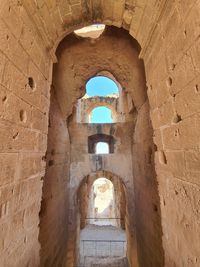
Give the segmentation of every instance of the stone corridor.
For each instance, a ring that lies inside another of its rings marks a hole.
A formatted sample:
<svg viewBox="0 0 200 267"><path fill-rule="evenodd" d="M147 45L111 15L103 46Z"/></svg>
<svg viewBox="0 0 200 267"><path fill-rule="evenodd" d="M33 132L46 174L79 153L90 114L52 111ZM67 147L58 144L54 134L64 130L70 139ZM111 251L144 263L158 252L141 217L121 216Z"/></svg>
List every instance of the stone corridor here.
<svg viewBox="0 0 200 267"><path fill-rule="evenodd" d="M0 267L96 267L200 267L200 45L200 0L0 0ZM107 79L115 85L117 92L102 95L103 87L99 89L99 94L88 94L88 85L91 80L99 77ZM104 118L106 111L110 112L109 122L93 122L94 111L99 108L105 108L100 118ZM87 243L84 253L82 245L83 235L85 240L95 241L95 246ZM82 262L81 256L86 252L86 261ZM104 179L102 183L95 185L99 178ZM124 242L123 249L119 244L115 241ZM102 152L102 143L107 150ZM103 246L97 243L107 241Z"/></svg>

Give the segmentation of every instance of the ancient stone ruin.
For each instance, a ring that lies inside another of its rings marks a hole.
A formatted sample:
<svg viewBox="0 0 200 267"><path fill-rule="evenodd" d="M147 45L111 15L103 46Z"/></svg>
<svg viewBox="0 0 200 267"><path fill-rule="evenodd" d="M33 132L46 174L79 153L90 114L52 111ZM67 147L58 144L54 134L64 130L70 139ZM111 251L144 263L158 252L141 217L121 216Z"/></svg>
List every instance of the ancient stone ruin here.
<svg viewBox="0 0 200 267"><path fill-rule="evenodd" d="M61 0L0 0L0 190L0 267L200 267L200 42L200 2L196 0ZM96 90L91 94L89 85ZM116 90L110 93L112 85ZM97 81L101 81L101 85L97 87Z"/></svg>

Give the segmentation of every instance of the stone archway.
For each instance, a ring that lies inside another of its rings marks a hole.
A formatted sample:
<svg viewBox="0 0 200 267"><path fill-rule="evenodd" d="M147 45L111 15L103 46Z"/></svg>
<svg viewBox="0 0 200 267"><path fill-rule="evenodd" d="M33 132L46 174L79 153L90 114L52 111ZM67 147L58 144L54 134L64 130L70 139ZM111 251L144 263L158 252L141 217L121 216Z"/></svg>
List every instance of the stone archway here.
<svg viewBox="0 0 200 267"><path fill-rule="evenodd" d="M126 229L127 243L128 241L127 248L127 256L131 267L132 266L138 266L137 250L136 233L135 225L134 212L132 204L133 194L133 187L129 184L127 179L122 178L115 174L109 171L104 170L100 170L86 176L86 177L82 178L80 183L77 189L76 198L77 198L76 203L78 204L77 215L77 220L78 226L81 230L85 227L87 223L88 207L90 199L90 195L89 193L94 182L96 180L99 178L104 177L112 182L115 189L115 193L117 197L116 202L119 206L118 207L120 221L118 221L120 227ZM75 232L79 235L79 231ZM76 237L79 239L79 236ZM77 244L77 241L74 243Z"/></svg>
<svg viewBox="0 0 200 267"><path fill-rule="evenodd" d="M132 151L141 153L139 163L134 155L134 160L137 164L137 172L141 171L142 179L137 176L137 201L144 207L148 202L143 202L147 195L139 188L151 188L152 181L148 175L151 164L155 164L161 202L163 238L166 266L175 266L199 265L199 150L199 39L199 3L195 1L141 1L99 1L9 1L3 0L0 13L1 37L0 53L1 63L0 73L1 91L1 158L2 168L1 191L1 230L3 245L2 261L5 266L39 265L39 251L38 232L39 214L43 183L43 196L41 216L49 212L49 220L41 219L45 225L39 224L46 234L43 238L43 245L47 240L45 250L48 254L46 265L53 266L62 262L65 253L58 248L65 246L64 233L62 226L66 224L67 183L65 175L69 173L70 147L67 141L69 137L63 115L52 92L51 108L56 112L48 117L50 98L49 94L52 77L52 61L56 62L55 52L61 40L76 28L96 22L122 27L138 40L142 48L140 55L144 60L153 129L151 133L157 146L148 146L148 135L140 139L141 131L134 133L134 139L139 141ZM144 106L137 122L137 127L143 130L149 123ZM138 238L146 249L143 259L152 259L152 255L158 258L144 240L145 234ZM48 118L51 135L46 156L48 124ZM138 222L144 230L142 221L144 213L141 207ZM50 174L49 179L44 179L45 159L47 159L46 173ZM46 256L41 251L42 265ZM155 212L159 209L154 202L153 208ZM142 262L141 266L147 266L147 262ZM55 133L53 127L60 129ZM62 128L64 134L60 134Z"/></svg>
<svg viewBox="0 0 200 267"><path fill-rule="evenodd" d="M66 239L63 238L61 228L59 222L54 225L59 225L58 232L60 246L64 247L67 238L68 246L68 254L63 248L62 255L67 257L67 265L72 267L75 261L75 235L71 235L77 231L71 228L73 225L73 219L77 213L75 201L72 193L79 183L82 176L92 172L104 169L118 174L119 176L124 177L128 180L129 186L132 190L131 194L133 198L129 203L129 215L135 211L135 203L137 207L137 221L143 223L143 230L138 227L139 231L132 235L132 244L130 248L135 255L136 239L142 243L138 246L140 249L138 261L148 261L148 257L144 255L154 254L155 248L158 252L156 258L150 257L153 264L162 266L163 260L163 256L161 236L161 228L159 202L156 179L153 160L154 148L151 133L149 139L144 141L148 149L138 149L135 162L132 156L133 149L133 140L136 141L134 144L139 144L138 136L142 135L146 137L143 132L144 128L147 135L151 132L151 124L149 118L149 108L146 90L144 69L143 62L138 57L139 52L137 42L130 37L126 31L112 27L107 29L99 40L91 46L90 40L84 39L79 39L73 34L65 38L57 50L58 62L54 67L52 87L52 107L50 108L49 161L43 192L51 192L45 197L41 207L46 207L46 214L41 215L41 230L50 223L49 218L53 210L57 213L57 207L53 202L60 203L65 215L65 221L68 226L68 232L63 229L66 233ZM105 126L101 125L97 128L83 124L77 124L74 118L75 113L73 107L78 98L85 93L85 83L91 77L105 69L111 73L123 87L122 91L127 91L130 97L130 101L126 103L127 107L127 111L131 118L130 122L126 120L124 125L118 124ZM96 133L108 134L112 134L116 140L114 157L110 157L89 155L88 150L87 137ZM57 188L52 186L54 182L53 177L52 169L54 169L57 180L60 181L60 158L63 165L63 170L68 169L69 171L65 176L66 181L62 180L63 188L67 180L67 186L70 194L62 198L57 193ZM138 182L139 189L135 191L135 181L134 176L143 182L146 187L148 198L146 204L140 200L138 195L141 189L141 182ZM51 251L47 251L50 255L46 254L45 246L48 244L43 242L46 232L41 231L40 239L42 246L41 254L44 261L47 258L55 259ZM134 168L140 163L144 172L137 173ZM151 220L147 222L143 214L147 212L151 215ZM51 202L48 195L55 195L55 199ZM114 53L113 60L109 60L109 53ZM145 243L140 239L145 231ZM126 46L126 53L118 55ZM157 208L157 213L152 212L155 204ZM50 247L54 245L55 241L52 241L49 245ZM107 54L102 58L101 51ZM60 140L66 145L61 147ZM148 174L149 182L145 181ZM65 162L66 154L69 160ZM133 257L133 263L137 257ZM151 226L152 232L148 231ZM64 123L67 118L67 125ZM92 49L95 44L96 49ZM152 249L148 250L151 245ZM140 125L137 121L141 121ZM137 222L135 223L137 229Z"/></svg>

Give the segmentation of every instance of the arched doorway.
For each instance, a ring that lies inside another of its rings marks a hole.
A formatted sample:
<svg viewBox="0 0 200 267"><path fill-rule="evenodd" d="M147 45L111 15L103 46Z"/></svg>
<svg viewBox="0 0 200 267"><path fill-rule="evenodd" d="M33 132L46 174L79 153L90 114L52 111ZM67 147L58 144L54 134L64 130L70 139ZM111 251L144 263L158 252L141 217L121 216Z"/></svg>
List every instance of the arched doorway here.
<svg viewBox="0 0 200 267"><path fill-rule="evenodd" d="M87 176L82 182L78 190L79 212L80 224L79 241L77 244L78 266L93 266L92 263L98 263L102 265L114 264L122 262L127 263L128 262L127 255L127 241L128 229L126 229L126 222L127 218L126 216L127 202L125 188L121 179L117 176L108 172L98 172L98 173ZM101 175L105 175L102 178Z"/></svg>

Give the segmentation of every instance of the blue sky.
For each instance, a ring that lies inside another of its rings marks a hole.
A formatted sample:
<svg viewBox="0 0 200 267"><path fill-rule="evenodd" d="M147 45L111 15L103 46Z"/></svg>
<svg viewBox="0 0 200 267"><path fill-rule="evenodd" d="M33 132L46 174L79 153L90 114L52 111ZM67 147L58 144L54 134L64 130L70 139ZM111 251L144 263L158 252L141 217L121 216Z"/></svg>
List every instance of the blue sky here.
<svg viewBox="0 0 200 267"><path fill-rule="evenodd" d="M97 77L92 78L87 82L86 87L86 92L88 96L104 96L115 93L118 93L118 88L115 82L110 79L106 77L101 76L97 76Z"/></svg>
<svg viewBox="0 0 200 267"><path fill-rule="evenodd" d="M100 76L91 79L87 82L86 87L86 91L87 95L91 97L94 96L106 96L114 93L118 93L118 88L116 84L110 79L106 77ZM108 108L103 106L99 106L99 107L94 108L91 113L90 122L93 123L111 123L113 122L112 115L112 111ZM99 154L109 153L108 148L108 144L103 142L99 142L97 147L97 151L95 151Z"/></svg>
<svg viewBox="0 0 200 267"><path fill-rule="evenodd" d="M111 117L112 113L112 112L109 108L102 106L101 107L97 107L92 110L91 115L90 122L93 123L111 123L113 122L112 115Z"/></svg>
<svg viewBox="0 0 200 267"><path fill-rule="evenodd" d="M86 87L86 91L87 95L91 97L94 96L106 96L114 93L118 93L118 88L115 82L110 79L106 77L101 76L97 76L97 77L92 78L87 82ZM111 123L113 122L112 118L112 114L111 110L106 107L102 106L94 109L93 110L91 116L91 123Z"/></svg>

